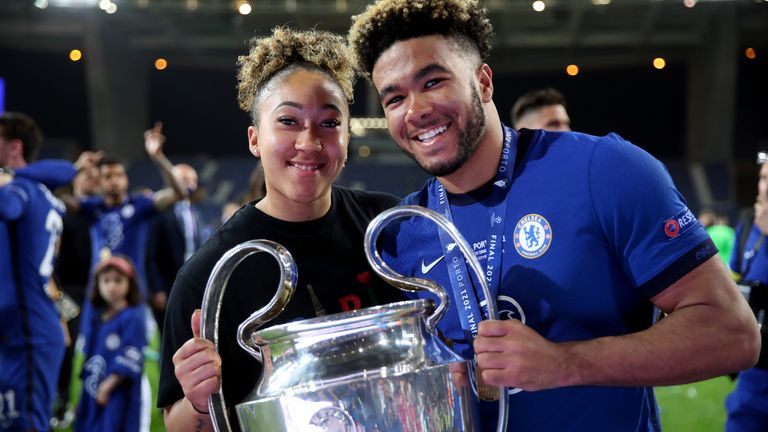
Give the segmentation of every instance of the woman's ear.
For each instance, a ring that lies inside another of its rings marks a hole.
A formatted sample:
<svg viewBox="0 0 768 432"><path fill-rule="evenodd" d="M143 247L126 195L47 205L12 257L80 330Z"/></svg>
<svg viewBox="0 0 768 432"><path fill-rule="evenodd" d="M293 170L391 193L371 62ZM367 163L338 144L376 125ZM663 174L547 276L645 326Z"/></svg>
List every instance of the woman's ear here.
<svg viewBox="0 0 768 432"><path fill-rule="evenodd" d="M247 131L248 137L249 149L252 154L257 157L260 157L258 142L258 129L254 126L249 126Z"/></svg>

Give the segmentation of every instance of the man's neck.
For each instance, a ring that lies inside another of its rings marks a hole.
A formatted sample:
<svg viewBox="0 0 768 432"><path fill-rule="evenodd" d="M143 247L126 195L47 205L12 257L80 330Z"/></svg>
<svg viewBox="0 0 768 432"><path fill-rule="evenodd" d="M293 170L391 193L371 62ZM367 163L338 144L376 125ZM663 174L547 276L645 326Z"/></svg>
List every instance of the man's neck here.
<svg viewBox="0 0 768 432"><path fill-rule="evenodd" d="M106 205L110 207L116 206L122 204L127 198L127 194L105 194L104 198L105 200Z"/></svg>
<svg viewBox="0 0 768 432"><path fill-rule="evenodd" d="M504 136L504 132L495 107L486 111L485 133L480 137L480 142L475 152L460 168L450 175L438 178L448 192L456 194L465 193L476 189L490 181L496 174L502 151Z"/></svg>
<svg viewBox="0 0 768 432"><path fill-rule="evenodd" d="M9 167L14 170L17 170L25 167L28 165L24 158L14 158L12 157L8 162L8 167Z"/></svg>

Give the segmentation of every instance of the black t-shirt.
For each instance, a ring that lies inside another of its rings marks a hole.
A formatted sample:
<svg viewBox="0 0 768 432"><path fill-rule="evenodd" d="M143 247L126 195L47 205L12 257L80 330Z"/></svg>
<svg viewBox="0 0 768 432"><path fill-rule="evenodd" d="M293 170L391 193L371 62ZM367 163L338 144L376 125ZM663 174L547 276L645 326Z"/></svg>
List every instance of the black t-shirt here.
<svg viewBox="0 0 768 432"><path fill-rule="evenodd" d="M290 252L296 263L298 282L293 297L281 314L263 327L318 316L318 308L327 314L404 300L403 292L379 279L366 261L362 239L370 220L383 211L397 204L399 200L392 195L359 191L333 186L331 211L319 219L305 222L287 222L270 217L250 204L243 207L207 241L197 253L181 268L171 291L165 318L162 344L158 407L170 406L184 396L174 373L172 356L192 335L190 320L193 311L201 307L204 290L212 269L221 256L234 246L251 239L269 239L282 245ZM230 408L243 401L260 379L260 364L237 344L237 327L254 312L268 303L276 291L279 279L279 269L276 261L267 253L257 253L246 258L234 271L223 296L219 334L219 348L222 359L222 377L225 401ZM310 286L315 298L313 303Z"/></svg>

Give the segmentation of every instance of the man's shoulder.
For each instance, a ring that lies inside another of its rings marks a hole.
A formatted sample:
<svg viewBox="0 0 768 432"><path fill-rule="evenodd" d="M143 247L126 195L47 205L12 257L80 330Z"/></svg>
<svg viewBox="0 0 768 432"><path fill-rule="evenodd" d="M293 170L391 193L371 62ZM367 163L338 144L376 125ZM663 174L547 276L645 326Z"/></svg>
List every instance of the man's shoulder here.
<svg viewBox="0 0 768 432"><path fill-rule="evenodd" d="M141 192L139 193L130 194L127 201L123 205L129 204L138 205L136 204L143 205L154 205L153 192Z"/></svg>
<svg viewBox="0 0 768 432"><path fill-rule="evenodd" d="M400 201L400 205L418 205L426 207L428 206L429 197L430 193L430 189L437 180L436 178L432 177L426 181L424 185L420 189L409 194Z"/></svg>
<svg viewBox="0 0 768 432"><path fill-rule="evenodd" d="M50 190L44 183L37 180L21 177L17 177L7 185L11 187L7 190L14 191L21 195L23 200L27 201L29 205L49 207L53 208L62 213L65 211L64 204L57 198L53 194Z"/></svg>

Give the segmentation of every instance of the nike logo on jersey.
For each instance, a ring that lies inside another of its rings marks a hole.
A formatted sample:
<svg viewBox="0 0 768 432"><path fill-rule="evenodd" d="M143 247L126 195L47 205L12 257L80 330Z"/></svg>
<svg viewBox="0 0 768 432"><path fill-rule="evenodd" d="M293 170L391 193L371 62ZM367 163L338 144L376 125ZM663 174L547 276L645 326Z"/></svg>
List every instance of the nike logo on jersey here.
<svg viewBox="0 0 768 432"><path fill-rule="evenodd" d="M425 265L425 263L423 259L422 258L421 269L422 273L426 275L430 270L442 260L444 256L442 255L435 260L430 263Z"/></svg>

